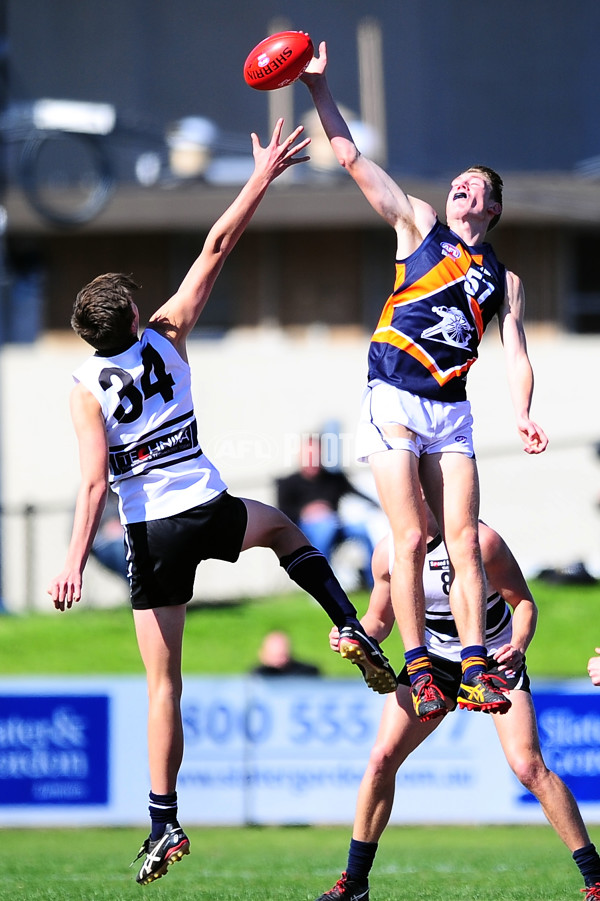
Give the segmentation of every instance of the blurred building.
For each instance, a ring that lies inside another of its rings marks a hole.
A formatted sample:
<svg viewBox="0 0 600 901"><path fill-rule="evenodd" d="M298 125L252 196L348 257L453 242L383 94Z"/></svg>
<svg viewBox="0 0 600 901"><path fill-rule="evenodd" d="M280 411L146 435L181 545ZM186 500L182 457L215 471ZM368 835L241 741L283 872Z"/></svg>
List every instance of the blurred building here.
<svg viewBox="0 0 600 901"><path fill-rule="evenodd" d="M471 163L489 164L505 177L505 212L491 239L499 257L524 278L529 332L539 364L535 414L561 449L579 456L538 465L539 483L529 511L541 528L557 514L565 530L542 548L531 521L515 524L508 492L496 494L499 456L518 453L500 355L486 349L472 377L472 398L493 411L488 421L478 408L483 485L496 527L511 526L532 562L565 562L579 548L600 547L594 510L580 522L581 498L599 494L593 483L597 462L587 463L587 444L599 436L593 360L600 343L600 271L594 262L600 237L600 118L598 114L600 3L578 0L576 16L567 0L506 0L468 10L460 0L406 0L401 6L386 0L304 0L258 0L250 5L233 0L173 0L168 4L138 0L4 0L6 88L2 128L6 210L5 289L0 324L3 434L1 500L7 509L9 570L24 539L20 511L31 505L61 508L71 503L78 474L66 407L70 371L87 351L69 332L70 309L76 291L99 272L126 270L143 285L140 304L142 319L172 292L199 250L205 234L251 171L250 131L267 140L274 118L283 114L290 127L302 120L314 138L313 162L276 181L221 275L197 331L194 365L203 435L234 489L268 497L270 480L295 466L291 437L336 417L344 434L352 434L364 372L366 342L393 280L394 236L345 174L332 165L302 84L271 93L254 91L243 83L242 66L252 45L282 27L303 30L328 43L331 89L347 111L360 146L380 159L408 192L429 200L442 213L450 178ZM52 531L56 543L19 595L35 593L62 554L67 524L40 520L40 535ZM514 477L512 463L505 477L533 491L531 465ZM37 427L51 440L40 463ZM222 416L234 397L236 422ZM211 378L210 398L200 394L204 377Z"/></svg>
<svg viewBox="0 0 600 901"><path fill-rule="evenodd" d="M505 214L493 241L500 256L526 280L530 322L549 322L577 332L600 331L600 278L593 251L600 229L600 123L598 112L600 6L593 0L578 0L576 17L566 0L553 0L551 16L546 0L506 0L500 5L482 4L468 17L459 1L409 0L401 6L381 0L366 4L352 0L308 0L300 6L290 0L261 0L249 6L234 0L174 0L168 5L140 0L59 0L6 0L9 103L20 107L45 97L113 105L118 125L104 141L117 177L116 190L100 217L63 234L34 212L17 186L9 185L9 248L18 260L31 259L46 273L41 324L48 329L65 329L72 292L92 274L122 264L139 274L150 307L175 284L195 253L200 238L246 176L250 162L250 130L267 137L273 117L282 111L292 125L310 114L309 96L301 84L271 94L251 90L241 79L245 54L266 34L282 26L307 30L316 42L328 39L332 90L353 118L360 136L410 191L442 208L449 180L470 162L485 162L504 174L506 186ZM313 323L371 327L390 282L390 255L393 237L342 172L330 168L309 115L316 164L273 189L216 291L229 301L212 304L202 328L226 329L269 321L285 326Z"/></svg>

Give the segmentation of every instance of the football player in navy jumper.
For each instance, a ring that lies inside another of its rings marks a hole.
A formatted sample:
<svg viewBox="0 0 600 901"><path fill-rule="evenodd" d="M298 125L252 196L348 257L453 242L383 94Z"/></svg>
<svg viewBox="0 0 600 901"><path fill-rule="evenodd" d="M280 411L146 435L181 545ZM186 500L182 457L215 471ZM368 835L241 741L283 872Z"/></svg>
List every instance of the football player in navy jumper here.
<svg viewBox="0 0 600 901"><path fill-rule="evenodd" d="M509 385L519 431L527 454L540 454L548 445L545 433L529 416L534 382L523 329L524 292L518 276L505 270L484 238L502 213L502 182L497 173L485 166L472 166L453 179L446 205L447 226L440 222L430 204L406 194L380 166L360 153L331 93L326 78L327 55L324 41L301 78L308 88L335 155L373 207L397 233L396 279L370 343L368 375L357 436L357 458L370 463L382 507L388 517L394 538L395 558L392 580L392 602L403 641L415 708L423 722L446 714L447 706L435 682L424 638L424 598L422 576L427 534L420 484L441 528L452 566L451 603L462 646L463 679L458 698L459 706L489 712L506 712L511 703L486 675L484 576L478 537L479 483L473 446L471 408L466 396L466 375L477 357L477 349L486 325L497 315L506 355Z"/></svg>

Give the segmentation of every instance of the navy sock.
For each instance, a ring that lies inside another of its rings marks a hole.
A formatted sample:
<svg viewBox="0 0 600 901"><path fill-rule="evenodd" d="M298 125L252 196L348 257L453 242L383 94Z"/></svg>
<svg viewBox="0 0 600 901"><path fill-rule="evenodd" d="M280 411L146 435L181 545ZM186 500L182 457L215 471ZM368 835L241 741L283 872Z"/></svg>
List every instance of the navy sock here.
<svg viewBox="0 0 600 901"><path fill-rule="evenodd" d="M362 842L351 838L348 856L348 860L346 872L349 879L360 881L367 881L372 867L378 846L378 842Z"/></svg>
<svg viewBox="0 0 600 901"><path fill-rule="evenodd" d="M150 791L149 796L150 803L149 808L152 823L151 838L154 842L164 834L166 824L179 825L177 818L178 808L176 791L168 794L162 795L156 794Z"/></svg>
<svg viewBox="0 0 600 901"><path fill-rule="evenodd" d="M484 646L473 645L465 647L461 650L461 660L462 674L465 681L487 671L487 652Z"/></svg>
<svg viewBox="0 0 600 901"><path fill-rule="evenodd" d="M340 585L324 555L313 546L306 545L287 555L281 557L280 564L285 570L290 578L317 601L335 625L340 628L352 621L354 625L357 621L357 612Z"/></svg>
<svg viewBox="0 0 600 901"><path fill-rule="evenodd" d="M432 674L432 667L426 646L421 646L405 652L404 656L411 685L421 676L426 673Z"/></svg>
<svg viewBox="0 0 600 901"><path fill-rule="evenodd" d="M600 858L594 844L591 843L583 847L574 851L572 856L580 871L586 886L591 886L600 883Z"/></svg>

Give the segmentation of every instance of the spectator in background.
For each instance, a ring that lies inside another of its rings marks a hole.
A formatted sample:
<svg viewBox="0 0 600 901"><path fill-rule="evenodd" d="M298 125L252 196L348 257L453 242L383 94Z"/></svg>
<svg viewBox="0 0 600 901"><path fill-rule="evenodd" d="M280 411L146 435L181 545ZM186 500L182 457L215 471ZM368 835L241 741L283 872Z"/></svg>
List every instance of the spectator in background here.
<svg viewBox="0 0 600 901"><path fill-rule="evenodd" d="M595 656L590 658L587 669L592 683L597 686L600 685L600 656ZM600 655L600 647L595 649L597 655Z"/></svg>
<svg viewBox="0 0 600 901"><path fill-rule="evenodd" d="M297 660L292 655L291 643L288 635L284 632L276 630L268 633L263 641L258 654L260 664L251 670L252 675L267 676L320 676L320 671L317 666Z"/></svg>
<svg viewBox="0 0 600 901"><path fill-rule="evenodd" d="M361 579L364 586L370 589L373 584L370 563L374 545L367 523L369 510L379 510L378 504L371 498L356 489L345 474L340 470L326 467L323 463L321 438L317 435L309 435L302 442L299 470L286 477L277 480L277 505L304 533L311 542L329 561L336 546L347 540L352 539L360 543L364 551L364 563L360 570ZM345 516L342 500L350 497L359 498L365 505L365 517Z"/></svg>

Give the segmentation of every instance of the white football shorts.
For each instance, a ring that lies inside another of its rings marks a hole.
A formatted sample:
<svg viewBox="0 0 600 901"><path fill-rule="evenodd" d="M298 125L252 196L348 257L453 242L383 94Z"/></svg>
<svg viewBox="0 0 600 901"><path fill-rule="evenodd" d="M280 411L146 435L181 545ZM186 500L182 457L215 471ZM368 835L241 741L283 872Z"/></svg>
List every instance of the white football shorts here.
<svg viewBox="0 0 600 901"><path fill-rule="evenodd" d="M392 449L407 449L416 455L455 452L474 457L471 406L469 401L450 403L423 398L378 380L368 383L363 395L356 439L356 454L358 462L367 462L371 454ZM415 440L385 436L385 424L401 424L416 434Z"/></svg>

